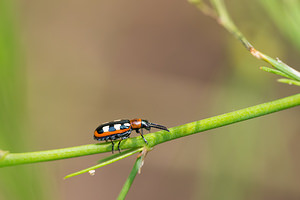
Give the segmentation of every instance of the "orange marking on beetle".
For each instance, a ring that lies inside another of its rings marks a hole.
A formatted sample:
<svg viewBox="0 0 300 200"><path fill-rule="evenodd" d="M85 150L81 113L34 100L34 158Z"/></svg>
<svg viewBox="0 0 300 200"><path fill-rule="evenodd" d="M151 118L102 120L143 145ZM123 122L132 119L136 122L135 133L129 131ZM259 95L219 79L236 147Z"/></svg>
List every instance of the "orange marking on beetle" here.
<svg viewBox="0 0 300 200"><path fill-rule="evenodd" d="M95 136L98 137L103 137L112 135L126 132L130 130L131 128L130 126L129 128L120 130L113 131L109 132L110 131L101 133L99 134L96 130L94 133Z"/></svg>
<svg viewBox="0 0 300 200"><path fill-rule="evenodd" d="M142 122L142 120L140 119L133 119L129 121L131 122L130 123L133 129L137 129L141 128Z"/></svg>

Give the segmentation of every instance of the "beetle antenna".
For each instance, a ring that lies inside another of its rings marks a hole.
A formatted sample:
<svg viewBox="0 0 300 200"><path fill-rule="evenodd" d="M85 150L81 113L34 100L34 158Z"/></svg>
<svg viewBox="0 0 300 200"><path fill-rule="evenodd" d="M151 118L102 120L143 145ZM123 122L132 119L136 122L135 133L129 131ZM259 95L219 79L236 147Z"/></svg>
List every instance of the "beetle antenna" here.
<svg viewBox="0 0 300 200"><path fill-rule="evenodd" d="M165 126L160 125L152 123L149 123L149 126L155 128L163 130L170 132Z"/></svg>

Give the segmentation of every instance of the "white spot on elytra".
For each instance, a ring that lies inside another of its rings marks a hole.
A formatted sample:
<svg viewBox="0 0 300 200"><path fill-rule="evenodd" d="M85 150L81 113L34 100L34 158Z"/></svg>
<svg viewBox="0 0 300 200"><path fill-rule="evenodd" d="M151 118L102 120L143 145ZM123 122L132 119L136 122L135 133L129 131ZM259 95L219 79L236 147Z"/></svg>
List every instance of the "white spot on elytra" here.
<svg viewBox="0 0 300 200"><path fill-rule="evenodd" d="M116 130L120 130L120 128L121 124L115 124L114 127Z"/></svg>
<svg viewBox="0 0 300 200"><path fill-rule="evenodd" d="M109 130L109 126L105 126L101 129L103 129L103 132L108 132Z"/></svg>
<svg viewBox="0 0 300 200"><path fill-rule="evenodd" d="M123 124L127 127L130 127L130 123L125 123Z"/></svg>

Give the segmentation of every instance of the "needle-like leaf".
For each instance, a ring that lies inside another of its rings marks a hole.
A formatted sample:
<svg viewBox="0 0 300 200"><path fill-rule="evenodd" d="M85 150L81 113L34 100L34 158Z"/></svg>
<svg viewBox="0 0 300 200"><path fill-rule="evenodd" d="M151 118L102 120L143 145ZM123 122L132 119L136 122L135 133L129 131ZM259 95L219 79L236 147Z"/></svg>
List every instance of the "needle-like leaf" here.
<svg viewBox="0 0 300 200"><path fill-rule="evenodd" d="M136 148L130 149L126 151L122 152L118 154L115 154L111 156L105 158L97 162L100 164L98 164L93 166L79 171L68 175L63 178L65 179L76 176L81 174L86 173L101 167L105 166L122 159L134 154L143 150L143 147L139 147L141 148Z"/></svg>

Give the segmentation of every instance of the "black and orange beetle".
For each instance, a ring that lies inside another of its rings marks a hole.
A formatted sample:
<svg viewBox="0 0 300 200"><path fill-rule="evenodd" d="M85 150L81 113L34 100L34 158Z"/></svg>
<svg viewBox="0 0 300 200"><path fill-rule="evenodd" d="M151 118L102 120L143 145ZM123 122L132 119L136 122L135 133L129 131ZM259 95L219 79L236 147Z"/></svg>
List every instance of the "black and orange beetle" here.
<svg viewBox="0 0 300 200"><path fill-rule="evenodd" d="M104 123L97 127L95 131L94 132L94 139L99 141L103 141L103 140L107 141L110 140L112 144L112 154L114 151L114 140L120 139L120 141L118 145L118 149L120 153L120 144L123 139L128 139L132 131L133 130L142 135L141 136L147 145L148 143L146 140L143 135L143 128L144 128L149 131L150 131L151 128L155 128L167 131L169 132L169 130L164 126L148 122L147 120L139 119L134 119L130 120L125 119L121 120L117 120L110 122Z"/></svg>

